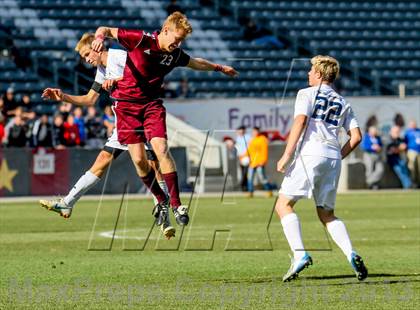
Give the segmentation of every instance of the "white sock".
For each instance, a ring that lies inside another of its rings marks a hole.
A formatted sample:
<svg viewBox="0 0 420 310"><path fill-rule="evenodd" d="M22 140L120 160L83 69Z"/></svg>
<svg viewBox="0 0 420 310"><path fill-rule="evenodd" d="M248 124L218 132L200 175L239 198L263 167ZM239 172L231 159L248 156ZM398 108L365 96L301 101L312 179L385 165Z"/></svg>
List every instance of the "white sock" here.
<svg viewBox="0 0 420 310"><path fill-rule="evenodd" d="M345 225L341 220L337 219L328 223L327 224L327 229L329 233L334 241L343 252L346 256L349 261L351 260L351 255L353 251L353 250L350 238L347 232Z"/></svg>
<svg viewBox="0 0 420 310"><path fill-rule="evenodd" d="M299 219L296 213L291 213L281 218L281 223L283 227L283 230L290 247L293 252L295 261L301 259L305 254L303 242L301 234L301 231Z"/></svg>
<svg viewBox="0 0 420 310"><path fill-rule="evenodd" d="M76 202L91 188L101 179L89 171L88 171L83 175L82 175L74 186L68 194L64 199L64 201L68 206L73 207Z"/></svg>
<svg viewBox="0 0 420 310"><path fill-rule="evenodd" d="M168 197L169 196L168 191L168 189L165 181L163 179L162 181L158 181L158 183L160 187L165 193ZM156 197L152 194L154 203L154 205L157 205L158 203L158 201Z"/></svg>

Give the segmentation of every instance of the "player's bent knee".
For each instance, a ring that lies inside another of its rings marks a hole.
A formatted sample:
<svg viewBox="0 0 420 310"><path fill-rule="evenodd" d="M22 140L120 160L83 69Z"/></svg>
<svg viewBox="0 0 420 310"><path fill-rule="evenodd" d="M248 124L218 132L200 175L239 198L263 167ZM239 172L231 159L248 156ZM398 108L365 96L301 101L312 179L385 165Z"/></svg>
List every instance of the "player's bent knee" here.
<svg viewBox="0 0 420 310"><path fill-rule="evenodd" d="M321 222L325 225L332 221L333 221L338 218L335 217L334 210L326 207L324 206L317 206L317 210L318 216Z"/></svg>

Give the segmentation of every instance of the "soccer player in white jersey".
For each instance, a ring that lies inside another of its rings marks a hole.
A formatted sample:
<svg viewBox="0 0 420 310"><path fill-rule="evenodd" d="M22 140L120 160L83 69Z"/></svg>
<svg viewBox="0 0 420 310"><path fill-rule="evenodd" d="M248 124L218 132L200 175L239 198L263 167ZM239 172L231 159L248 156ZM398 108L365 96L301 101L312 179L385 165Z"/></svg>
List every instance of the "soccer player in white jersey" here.
<svg viewBox="0 0 420 310"><path fill-rule="evenodd" d="M298 92L295 105L294 120L285 151L277 164L277 171L285 173L275 208L280 218L286 238L293 253L292 262L289 271L283 276L283 281L289 281L297 277L302 270L312 264L312 258L305 250L302 238L299 219L293 209L296 202L301 198L309 198L313 195L316 205L319 219L326 227L332 238L348 259L359 280L364 280L367 276L367 270L362 259L354 250L344 223L334 215L335 200L341 165L341 160L357 147L361 140L361 131L350 104L332 88L331 84L339 75L339 64L334 58L327 56L317 56L311 59L312 67L308 74L309 83L310 87L302 89ZM342 148L338 138L340 128L344 128L350 138ZM293 158L290 166L286 169L287 164Z"/></svg>
<svg viewBox="0 0 420 310"><path fill-rule="evenodd" d="M97 67L97 70L94 83L89 91L86 95L79 96L67 94L60 89L48 88L43 91L42 97L46 99L69 102L76 105L83 106L93 106L99 97L99 93L101 88L108 90L112 87L115 82L122 77L126 61L127 54L124 50L111 48L100 53L93 52L90 46L94 38L94 34L86 33L81 38L75 49L86 62ZM81 197L91 188L97 184L113 160L117 158L121 153L128 150L128 147L118 142L116 128L108 139L103 149L98 155L92 167L83 175L79 179L71 190L63 199L53 200L40 200L40 204L47 209L58 213L65 218L70 218L74 206ZM168 194L166 184L159 172L157 158L150 146L146 146L146 153L150 164L155 171L157 181L164 192ZM171 226L169 218L163 223L158 223L167 239L169 239L175 235L175 229ZM152 196L156 206L158 203L156 197Z"/></svg>

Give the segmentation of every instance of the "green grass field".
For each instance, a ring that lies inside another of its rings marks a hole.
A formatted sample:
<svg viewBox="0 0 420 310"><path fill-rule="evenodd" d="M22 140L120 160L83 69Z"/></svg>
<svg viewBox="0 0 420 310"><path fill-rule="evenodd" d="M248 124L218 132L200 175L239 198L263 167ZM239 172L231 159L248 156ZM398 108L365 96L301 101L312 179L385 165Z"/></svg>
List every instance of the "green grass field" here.
<svg viewBox="0 0 420 310"><path fill-rule="evenodd" d="M106 201L98 208L98 201L83 201L78 204L70 220L66 220L39 207L36 203L0 203L0 309L290 309L420 309L420 192L371 193L351 194L338 196L336 214L345 221L355 248L363 256L371 276L364 282L359 284L342 252L333 243L331 252L324 230L318 221L311 200L298 203L297 211L301 219L306 248L311 248L314 265L302 272L298 280L283 284L281 278L289 266L289 250L277 216L271 216L274 199L255 198L251 200L243 198L227 198L222 204L219 198L206 198L193 201L191 207L192 223L182 232L177 226L177 237L169 241L162 238L159 230L152 226L150 200ZM114 235L117 217L118 225Z"/></svg>

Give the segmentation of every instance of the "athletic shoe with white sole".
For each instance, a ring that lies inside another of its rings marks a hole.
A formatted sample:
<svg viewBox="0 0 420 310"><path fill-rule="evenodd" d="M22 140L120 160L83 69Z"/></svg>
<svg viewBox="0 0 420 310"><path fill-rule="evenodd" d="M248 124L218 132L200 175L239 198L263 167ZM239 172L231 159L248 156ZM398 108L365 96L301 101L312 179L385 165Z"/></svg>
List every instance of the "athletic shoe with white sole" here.
<svg viewBox="0 0 420 310"><path fill-rule="evenodd" d="M313 264L312 258L306 253L301 259L297 261L292 258L291 261L291 265L288 271L283 277L283 282L287 282L297 278L299 273L304 269L308 267Z"/></svg>
<svg viewBox="0 0 420 310"><path fill-rule="evenodd" d="M167 219L161 226L161 228L162 232L167 240L168 240L175 236L176 229L175 228L171 226L171 224L169 220L169 215L168 213Z"/></svg>
<svg viewBox="0 0 420 310"><path fill-rule="evenodd" d="M181 226L185 226L188 224L189 220L188 211L188 207L183 205L180 206L172 209L177 223Z"/></svg>
<svg viewBox="0 0 420 310"><path fill-rule="evenodd" d="M61 214L59 215L66 219L70 218L72 211L72 207L67 206L64 202L63 199L58 199L54 200L41 200L39 201L40 205L50 211L51 211Z"/></svg>
<svg viewBox="0 0 420 310"><path fill-rule="evenodd" d="M360 281L362 281L366 279L368 275L368 271L364 263L362 258L354 252L351 255L351 260L350 262L356 274L357 279Z"/></svg>

